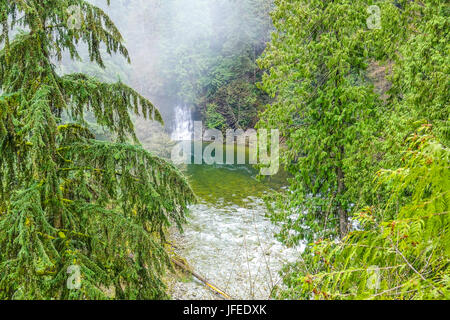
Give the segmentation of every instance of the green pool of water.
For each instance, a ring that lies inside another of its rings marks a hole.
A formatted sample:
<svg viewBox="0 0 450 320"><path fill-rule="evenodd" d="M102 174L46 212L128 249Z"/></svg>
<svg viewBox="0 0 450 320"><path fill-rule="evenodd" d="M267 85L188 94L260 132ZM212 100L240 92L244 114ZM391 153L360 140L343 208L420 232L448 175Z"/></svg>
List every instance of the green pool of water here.
<svg viewBox="0 0 450 320"><path fill-rule="evenodd" d="M286 173L280 168L277 174L270 176L259 176L258 171L254 166L247 164L238 165L218 164L208 165L204 163L202 164L192 164L182 165L181 169L188 179L194 191L199 199L211 203L222 203L226 205L231 203L241 205L243 204L243 200L250 196L260 198L266 193L274 190L278 190L287 185L286 179L287 177ZM246 162L248 162L248 155L249 149L245 146ZM237 158L236 154L239 147L235 145L235 164ZM224 146L224 158L226 151L229 146ZM203 151L204 149L207 144L203 144ZM192 156L191 163L194 162ZM192 144L192 151L194 147Z"/></svg>
<svg viewBox="0 0 450 320"><path fill-rule="evenodd" d="M268 299L275 284L280 282L279 271L283 265L298 255L298 248L285 248L274 236L278 228L269 221L262 197L273 190L278 190L287 185L286 174L282 171L275 175L258 179L258 171L252 165L198 164L189 164L179 166L188 179L199 200L197 204L190 206L188 222L184 229L185 233L175 235L179 254L187 260L194 270L236 299ZM193 278L191 282L181 281L176 284L172 294L175 299L213 299L217 298L210 290Z"/></svg>

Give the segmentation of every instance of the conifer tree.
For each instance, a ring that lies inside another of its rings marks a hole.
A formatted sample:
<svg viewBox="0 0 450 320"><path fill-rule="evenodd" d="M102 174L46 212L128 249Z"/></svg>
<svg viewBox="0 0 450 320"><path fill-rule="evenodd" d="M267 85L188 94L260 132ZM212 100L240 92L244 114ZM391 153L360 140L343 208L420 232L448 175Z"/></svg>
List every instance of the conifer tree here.
<svg viewBox="0 0 450 320"><path fill-rule="evenodd" d="M324 39L323 25L327 23L339 34L353 23L357 25L368 6L376 3L380 10L381 29L364 31L367 36L359 38L356 30L349 45L341 49L348 53L360 43L360 55L353 55L353 63L367 64L374 58L379 64L388 62L386 78L392 81L385 101L376 108L383 112L375 114L380 132L375 132L368 122L361 122L362 128L370 133L368 142L380 148L366 154L366 158L376 158L377 164L370 170L365 170L367 162L362 156L356 157L346 172L374 173L369 181L362 175L352 175L353 182L345 185L364 190L367 184L380 199L374 199L362 208L353 207L354 218L348 234L339 241L332 235L327 236L320 227L311 230L322 237L308 244L300 260L289 268L285 278L286 289L280 292L280 298L349 299L448 299L450 284L449 257L449 191L450 185L448 137L449 127L448 86L448 1L433 0L425 1L395 0L377 1L363 1L365 7L356 2L351 10L348 0L307 2L316 6L320 12L337 12L338 8L348 8L347 12L342 11L349 19L323 15L316 19L308 5L297 5L298 1L280 1L275 16L279 32L274 38L262 62L271 70L264 84L273 93L276 102L263 117L265 126L280 122L286 131L287 142L295 150L286 152L286 158L295 177L291 183L295 192L305 184L302 171L317 177L326 177L323 173L311 171L311 166L304 166L304 159L312 159L316 171L324 163L321 150L310 149L312 142L299 140L311 137L315 147L324 146L331 137L321 136L322 144L314 136L323 132L324 125L332 123L326 115L328 110L313 102L310 106L297 106L306 94L298 89L316 77L317 60L311 59L311 54L330 60L326 67L334 64L344 65L348 62L340 50L316 50L317 39ZM306 219L287 218L276 212L291 230L303 230ZM302 206L303 199L292 193L293 202L288 204L288 214ZM304 42L303 53L308 59L298 58L299 51L294 48L299 38ZM323 207L324 203L316 202L312 212ZM304 28L312 31L308 38L303 37ZM373 171L378 165L386 169ZM311 110L316 112L313 118L309 117ZM330 189L325 189L323 195L327 196ZM298 13L306 12L297 20ZM365 140L358 139L352 143L359 143ZM352 199L348 192L345 199Z"/></svg>
<svg viewBox="0 0 450 320"><path fill-rule="evenodd" d="M2 29L0 36L0 84L2 92L0 98L0 299L96 299L112 297L119 299L150 299L166 297L162 276L170 263L163 244L166 229L172 222L181 228L187 203L194 199L192 192L186 181L175 167L144 150L138 143L130 116L133 113L162 122L160 114L148 100L123 83L106 84L83 74L57 75L54 64L66 50L74 60L79 58L77 46L85 43L91 61L103 66L102 48L109 54L117 53L129 59L121 34L106 14L100 9L83 0L0 0L0 22ZM93 113L98 124L108 129L115 136L114 141L96 141L83 119L87 112ZM66 285L72 268L79 268L81 280L79 289ZM70 120L63 123L61 118L64 113ZM81 19L78 27L73 19Z"/></svg>
<svg viewBox="0 0 450 320"><path fill-rule="evenodd" d="M366 151L370 144L368 140L375 131L376 115L378 100L365 76L367 66L368 50L367 5L363 2L310 0L306 1L280 0L275 2L276 8L271 15L277 30L260 61L260 66L268 71L263 78L262 87L274 100L262 114L259 126L279 129L288 146L282 156L288 170L294 175L291 185L290 209L294 208L299 217L291 225L298 233L298 238L308 238L338 234L343 237L349 229L348 215L353 204L357 203L362 186L360 181L365 181L373 160Z"/></svg>
<svg viewBox="0 0 450 320"><path fill-rule="evenodd" d="M304 255L305 260L298 264L298 270L288 277L289 291L284 293L298 298L337 299L450 299L450 271L449 267L450 247L450 222L449 215L450 193L450 172L448 166L450 159L450 150L437 141L429 125L423 125L416 133L408 138L408 148L404 154L402 167L392 170L380 170L377 175L377 182L388 186L390 198L385 208L368 207L355 215L359 228L351 232L339 243L329 239L317 241L312 247L309 255Z"/></svg>
<svg viewBox="0 0 450 320"><path fill-rule="evenodd" d="M450 6L448 1L438 0L430 0L426 1L401 1L401 7L396 14L401 17L402 24L386 28L385 32L395 33L400 28L407 30L402 42L398 44L398 49L394 58L395 62L392 79L393 85L393 91L401 108L398 112L408 115L409 122L416 122L414 130L423 122L431 123L440 142L447 146L450 142L450 108L449 104L450 98L449 82L450 66L450 35L449 31L450 19ZM385 44L390 35L386 35L383 40Z"/></svg>

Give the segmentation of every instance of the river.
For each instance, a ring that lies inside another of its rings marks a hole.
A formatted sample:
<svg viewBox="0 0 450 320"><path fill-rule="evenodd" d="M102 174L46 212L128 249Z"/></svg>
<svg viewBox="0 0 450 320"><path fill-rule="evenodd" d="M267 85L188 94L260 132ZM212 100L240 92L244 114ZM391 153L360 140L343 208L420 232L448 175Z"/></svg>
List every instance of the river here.
<svg viewBox="0 0 450 320"><path fill-rule="evenodd" d="M262 199L265 193L279 189L286 184L282 174L260 181L255 178L257 173L251 166L199 165L189 165L182 170L187 176L195 193L200 200L198 204L190 206L188 222L182 234L175 234L177 253L185 258L193 269L235 299L268 299L274 287L281 284L279 272L284 263L296 261L299 254L299 248L287 248L274 238L277 228L266 216L267 210ZM216 294L202 283L193 278L188 281L180 281L175 284L172 294L174 299L213 299L218 298Z"/></svg>
<svg viewBox="0 0 450 320"><path fill-rule="evenodd" d="M250 165L231 165L183 164L179 167L187 177L199 201L189 207L188 220L183 233L174 230L171 236L177 255L184 258L192 269L234 299L268 299L275 287L283 285L279 272L285 263L297 261L302 247L288 248L278 241L274 236L278 229L267 216L268 212L263 201L264 194L285 188L287 184L286 175L282 171L273 176L269 176L261 180L257 179L257 170ZM217 299L221 297L194 277L187 277L171 283L170 293L173 299ZM192 136L192 116L188 107L182 106L175 109L174 122L170 140L189 140Z"/></svg>
<svg viewBox="0 0 450 320"><path fill-rule="evenodd" d="M185 258L193 270L235 299L268 299L274 288L282 284L279 272L285 263L296 261L301 248L287 248L274 237L278 229L267 217L267 210L262 199L265 194L274 190L279 190L287 185L286 176L282 171L276 175L267 177L261 181L257 179L257 170L250 165L181 165L181 169L187 177L200 202L189 207L188 222L184 229L184 233L175 232L173 236L177 254ZM212 299L219 298L215 292L193 277L176 282L171 291L173 299ZM186 106L175 108L175 122L172 133L172 140L189 140L192 135L192 114Z"/></svg>

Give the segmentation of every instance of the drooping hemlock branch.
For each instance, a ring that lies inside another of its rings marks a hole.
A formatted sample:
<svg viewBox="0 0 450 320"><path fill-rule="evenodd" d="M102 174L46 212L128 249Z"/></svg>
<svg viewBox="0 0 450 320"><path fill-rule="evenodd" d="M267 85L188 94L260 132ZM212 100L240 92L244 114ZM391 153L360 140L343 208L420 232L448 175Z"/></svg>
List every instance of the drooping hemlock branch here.
<svg viewBox="0 0 450 320"><path fill-rule="evenodd" d="M43 1L0 0L0 48L0 221L0 299L98 299L102 298L133 299L166 298L165 286L161 279L164 270L170 266L170 260L162 245L166 228L172 221L181 229L187 204L194 199L193 193L185 179L175 167L146 151L140 146L135 135L130 113L162 122L160 114L150 102L131 88L122 83L107 84L81 74L59 76L52 61L61 60L63 51L68 51L72 59L78 59L77 44L81 42L87 45L90 60L103 67L101 47L109 54L118 53L129 59L119 32L107 15L100 9L83 0ZM94 115L98 124L109 130L116 138L109 142L95 140L84 119L87 113ZM81 286L75 290L68 289L67 283L69 266L76 266L80 269ZM82 22L80 28L69 29L67 23L71 15L70 5L80 8ZM68 124L60 120L63 114L69 118ZM11 38L10 30L15 30L15 36Z"/></svg>

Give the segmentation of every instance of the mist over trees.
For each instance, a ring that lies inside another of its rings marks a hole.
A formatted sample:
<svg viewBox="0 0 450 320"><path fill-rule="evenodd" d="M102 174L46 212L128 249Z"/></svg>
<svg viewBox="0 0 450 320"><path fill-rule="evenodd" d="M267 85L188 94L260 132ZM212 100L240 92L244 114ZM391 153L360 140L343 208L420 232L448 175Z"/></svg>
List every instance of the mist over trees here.
<svg viewBox="0 0 450 320"><path fill-rule="evenodd" d="M377 1L325 0L27 0L0 0L0 299L169 299L164 276L172 269L166 239L170 225L181 229L186 220L186 209L196 199L187 180L175 166L147 150L152 143L165 145L176 105L186 105L207 129L278 129L280 134L280 159L289 176L286 189L268 194L265 198L272 222L279 227L278 239L286 246L306 246L298 261L285 266L282 275L285 282L270 292L275 299L450 299L450 109L449 2L441 0L381 0ZM79 267L84 277L80 291L67 287L67 271ZM72 5L79 6L82 22L79 28L69 27Z"/></svg>
<svg viewBox="0 0 450 320"><path fill-rule="evenodd" d="M154 1L118 1L108 8L103 0L92 1L106 10L121 29L132 59L131 68L125 68L130 83L154 101L159 107L165 119L171 119L173 110L177 104L187 104L205 123L207 127L220 129L233 128L249 128L255 125L258 113L268 101L266 96L255 84L261 80L261 72L255 61L264 49L272 29L269 13L272 8L272 0L254 0L234 1L224 0L210 1L206 0L184 1L180 0Z"/></svg>
<svg viewBox="0 0 450 320"><path fill-rule="evenodd" d="M131 114L162 122L161 115L151 102L123 82L104 82L82 73L57 74L54 61L62 60L62 52L67 50L72 59L79 58L77 43L85 43L90 61L105 68L104 55L117 53L127 61L129 57L120 32L103 11L85 1L76 1L86 27L69 28L67 22L70 17L69 2L55 1L0 1L2 31L0 38L3 47L0 51L0 83L2 91L0 103L0 299L159 299L168 298L162 277L171 266L164 244L168 227L173 224L180 228L184 222L187 204L194 200L193 192L185 179L174 166L143 149L136 136ZM97 140L85 119L88 112L94 122L106 128L112 134L107 141ZM69 283L67 273L77 273L79 277ZM17 31L10 38L10 30Z"/></svg>

